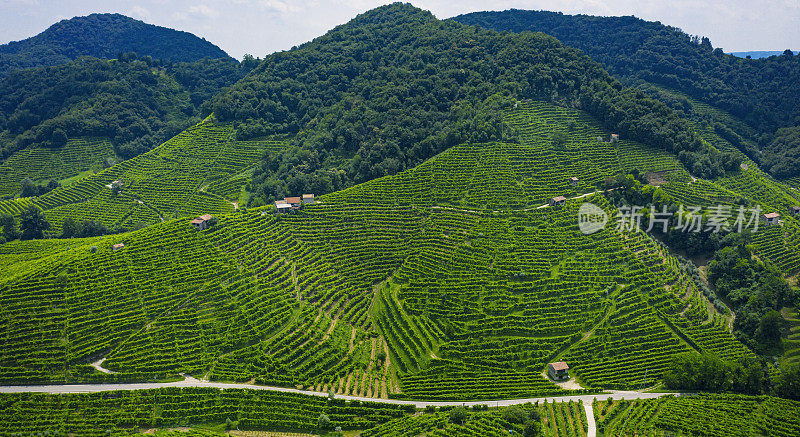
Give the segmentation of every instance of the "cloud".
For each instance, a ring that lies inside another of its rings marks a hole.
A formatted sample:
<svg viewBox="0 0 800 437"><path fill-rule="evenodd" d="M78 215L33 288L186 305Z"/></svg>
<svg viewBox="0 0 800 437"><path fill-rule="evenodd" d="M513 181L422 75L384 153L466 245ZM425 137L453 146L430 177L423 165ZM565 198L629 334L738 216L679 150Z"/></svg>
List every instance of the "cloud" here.
<svg viewBox="0 0 800 437"><path fill-rule="evenodd" d="M149 10L144 7L140 5L135 5L127 11L126 15L128 15L137 18L146 19L150 18L151 14Z"/></svg>
<svg viewBox="0 0 800 437"><path fill-rule="evenodd" d="M261 0L257 3L263 8L272 11L281 13L294 12L298 12L302 10L305 5L301 6L299 4L300 2L285 2L281 0Z"/></svg>
<svg viewBox="0 0 800 437"><path fill-rule="evenodd" d="M189 9L189 13L193 15L197 15L202 16L208 18L215 18L219 16L219 12L216 10L204 4L192 6Z"/></svg>

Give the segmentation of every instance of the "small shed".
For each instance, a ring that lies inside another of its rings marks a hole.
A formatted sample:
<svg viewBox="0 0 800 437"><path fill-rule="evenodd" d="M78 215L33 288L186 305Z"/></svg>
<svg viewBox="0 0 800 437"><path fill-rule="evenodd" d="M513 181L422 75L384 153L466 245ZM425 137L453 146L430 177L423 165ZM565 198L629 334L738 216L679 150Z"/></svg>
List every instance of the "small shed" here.
<svg viewBox="0 0 800 437"><path fill-rule="evenodd" d="M284 202L290 205L295 208L301 207L302 203L301 197L297 196L295 197L288 197L284 198Z"/></svg>
<svg viewBox="0 0 800 437"><path fill-rule="evenodd" d="M203 230L209 228L209 223L213 216L209 214L207 214L197 217L190 222L197 230Z"/></svg>
<svg viewBox="0 0 800 437"><path fill-rule="evenodd" d="M746 163L741 163L740 166L742 170L748 170L748 164Z"/></svg>
<svg viewBox="0 0 800 437"><path fill-rule="evenodd" d="M114 244L112 247L112 251L116 251L115 252L125 247L124 243L117 243L119 244Z"/></svg>
<svg viewBox="0 0 800 437"><path fill-rule="evenodd" d="M792 206L788 208L790 214L794 216L800 214L800 206Z"/></svg>
<svg viewBox="0 0 800 437"><path fill-rule="evenodd" d="M548 363L548 373L550 377L554 380L560 380L569 379L568 371L569 367L566 362L562 361L558 361L560 362Z"/></svg>
<svg viewBox="0 0 800 437"><path fill-rule="evenodd" d="M275 205L278 213L285 213L290 211L292 210L292 206L291 205L287 203L282 201L278 201Z"/></svg>
<svg viewBox="0 0 800 437"><path fill-rule="evenodd" d="M613 133L610 136L610 142L614 143L619 141L619 134Z"/></svg>
<svg viewBox="0 0 800 437"><path fill-rule="evenodd" d="M314 194L303 194L302 197L302 203L305 204L313 204L315 203L315 199Z"/></svg>
<svg viewBox="0 0 800 437"><path fill-rule="evenodd" d="M579 178L575 177L571 177L570 179L570 183L574 186L577 186L579 183Z"/></svg>
<svg viewBox="0 0 800 437"><path fill-rule="evenodd" d="M779 224L779 220L780 214L776 212L772 212L774 213L769 213L762 215L761 219L765 224L770 225L775 225Z"/></svg>
<svg viewBox="0 0 800 437"><path fill-rule="evenodd" d="M564 205L566 200L567 199L563 196L558 196L551 199L550 198L549 205L552 206L557 206Z"/></svg>
<svg viewBox="0 0 800 437"><path fill-rule="evenodd" d="M123 182L119 180L116 180L112 182L111 181L110 188L115 189L123 188L124 184Z"/></svg>

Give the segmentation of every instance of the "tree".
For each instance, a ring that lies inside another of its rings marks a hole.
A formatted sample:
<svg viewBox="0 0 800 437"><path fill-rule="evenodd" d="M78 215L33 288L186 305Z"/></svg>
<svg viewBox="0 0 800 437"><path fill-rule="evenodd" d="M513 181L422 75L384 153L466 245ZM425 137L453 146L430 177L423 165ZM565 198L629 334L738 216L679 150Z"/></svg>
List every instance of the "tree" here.
<svg viewBox="0 0 800 437"><path fill-rule="evenodd" d="M800 363L793 363L781 367L779 375L775 378L774 387L774 391L777 396L796 400L800 400Z"/></svg>
<svg viewBox="0 0 800 437"><path fill-rule="evenodd" d="M542 429L541 422L531 419L526 421L524 425L523 432L523 437L537 437L542 435Z"/></svg>
<svg viewBox="0 0 800 437"><path fill-rule="evenodd" d="M6 214L0 216L0 226L3 230L3 236L6 241L11 241L19 238L19 232L16 225L16 221L13 216Z"/></svg>
<svg viewBox="0 0 800 437"><path fill-rule="evenodd" d="M31 205L21 212L20 217L20 221L21 239L24 240L43 238L43 233L50 228L50 223L46 220L42 211L37 206Z"/></svg>
<svg viewBox="0 0 800 437"><path fill-rule="evenodd" d="M38 187L30 178L26 178L21 181L21 197L30 197L37 196L39 192Z"/></svg>
<svg viewBox="0 0 800 437"><path fill-rule="evenodd" d="M450 422L457 424L462 424L466 421L469 416L469 413L467 409L463 407L457 407L450 411L449 416Z"/></svg>
<svg viewBox="0 0 800 437"><path fill-rule="evenodd" d="M72 238L76 236L80 230L79 225L71 217L67 217L62 224L62 231L61 238Z"/></svg>
<svg viewBox="0 0 800 437"><path fill-rule="evenodd" d="M326 430L330 428L331 426L331 421L330 417L326 414L322 412L318 418L318 425L317 425L319 430Z"/></svg>
<svg viewBox="0 0 800 437"><path fill-rule="evenodd" d="M780 343L781 335L781 330L784 324L784 320L778 311L772 310L764 314L760 321L758 329L756 334L763 344L767 346L776 346Z"/></svg>
<svg viewBox="0 0 800 437"><path fill-rule="evenodd" d="M504 409L501 414L502 419L508 422L513 423L522 424L528 419L528 415L522 407L518 406L511 406Z"/></svg>

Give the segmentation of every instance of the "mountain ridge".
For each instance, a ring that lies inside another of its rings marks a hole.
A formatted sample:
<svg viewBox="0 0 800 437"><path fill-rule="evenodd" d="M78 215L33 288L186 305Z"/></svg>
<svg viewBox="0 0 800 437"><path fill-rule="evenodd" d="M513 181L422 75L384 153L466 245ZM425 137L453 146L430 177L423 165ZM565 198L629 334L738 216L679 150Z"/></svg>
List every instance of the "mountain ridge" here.
<svg viewBox="0 0 800 437"><path fill-rule="evenodd" d="M207 58L231 58L228 54L214 44L188 32L150 24L121 14L111 13L106 14L96 13L59 21L37 35L21 40L0 45L0 76L17 69L61 64L82 56L89 56L105 59L115 58L120 53L134 52L139 55L172 62L189 62Z"/></svg>

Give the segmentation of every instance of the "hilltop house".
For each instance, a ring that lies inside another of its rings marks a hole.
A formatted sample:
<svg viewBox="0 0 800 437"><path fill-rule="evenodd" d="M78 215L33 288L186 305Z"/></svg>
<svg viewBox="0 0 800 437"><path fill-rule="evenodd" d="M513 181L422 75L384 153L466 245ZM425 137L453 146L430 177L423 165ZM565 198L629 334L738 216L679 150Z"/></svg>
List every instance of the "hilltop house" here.
<svg viewBox="0 0 800 437"><path fill-rule="evenodd" d="M579 178L575 177L572 177L571 176L570 181L573 186L577 186L579 182Z"/></svg>
<svg viewBox="0 0 800 437"><path fill-rule="evenodd" d="M560 380L569 379L568 371L569 367L566 362L562 361L551 363L548 364L548 373L551 379L556 380Z"/></svg>
<svg viewBox="0 0 800 437"><path fill-rule="evenodd" d="M761 218L763 222L767 225L775 225L779 224L779 219L780 215L776 212L772 212L774 213L763 214Z"/></svg>
<svg viewBox="0 0 800 437"><path fill-rule="evenodd" d="M315 199L314 194L303 194L302 197L302 203L305 204L313 204L315 203Z"/></svg>
<svg viewBox="0 0 800 437"><path fill-rule="evenodd" d="M210 214L207 214L197 217L190 222L198 230L203 230L208 228L210 224L209 222L214 217Z"/></svg>
<svg viewBox="0 0 800 437"><path fill-rule="evenodd" d="M567 199L563 196L558 196L551 199L550 198L549 205L552 206L557 206L564 205L566 200Z"/></svg>
<svg viewBox="0 0 800 437"><path fill-rule="evenodd" d="M790 214L794 216L800 214L800 206L792 206L788 208Z"/></svg>
<svg viewBox="0 0 800 437"><path fill-rule="evenodd" d="M117 251L125 247L124 243L113 244L112 249L113 251Z"/></svg>

